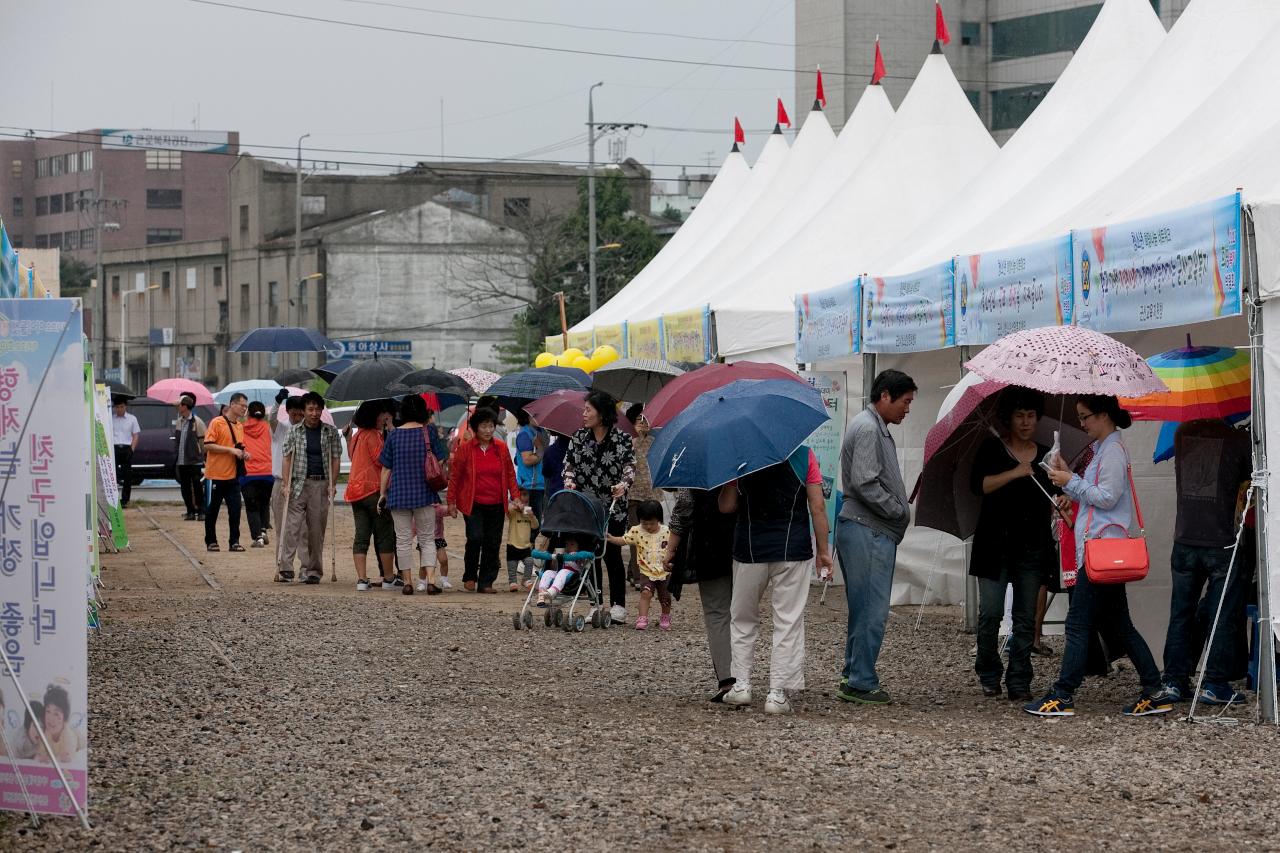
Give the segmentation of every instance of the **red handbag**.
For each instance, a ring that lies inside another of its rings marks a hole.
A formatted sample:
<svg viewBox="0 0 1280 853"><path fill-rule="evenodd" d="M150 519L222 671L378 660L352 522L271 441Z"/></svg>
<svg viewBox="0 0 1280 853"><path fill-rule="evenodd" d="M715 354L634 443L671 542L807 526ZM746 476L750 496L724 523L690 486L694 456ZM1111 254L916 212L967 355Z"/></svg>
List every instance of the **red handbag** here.
<svg viewBox="0 0 1280 853"><path fill-rule="evenodd" d="M424 474L428 485L434 493L442 491L448 486L448 476L442 464L433 451L429 436L426 431L432 427L424 425L423 430L424 440L426 444L426 451L424 465Z"/></svg>
<svg viewBox="0 0 1280 853"><path fill-rule="evenodd" d="M1118 584L1144 580L1149 571L1149 557L1145 534L1145 527L1126 450L1126 471L1139 527L1139 536L1129 538L1127 528L1115 523L1104 525L1099 532L1111 527L1121 527L1127 535L1123 538L1089 538L1089 526L1092 520L1094 509L1090 507L1085 529L1084 568L1089 581L1096 584ZM1100 465L1095 474L1095 486L1098 481Z"/></svg>

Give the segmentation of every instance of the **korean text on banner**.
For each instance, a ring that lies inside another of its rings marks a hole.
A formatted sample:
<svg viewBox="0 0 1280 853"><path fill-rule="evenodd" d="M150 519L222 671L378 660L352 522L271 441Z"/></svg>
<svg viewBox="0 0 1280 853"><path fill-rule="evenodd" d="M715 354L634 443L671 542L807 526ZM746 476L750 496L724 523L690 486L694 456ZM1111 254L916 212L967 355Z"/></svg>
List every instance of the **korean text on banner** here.
<svg viewBox="0 0 1280 853"><path fill-rule="evenodd" d="M859 353L861 347L859 313L861 298L861 278L821 291L798 295L795 300L796 318L796 362L803 364L835 359Z"/></svg>
<svg viewBox="0 0 1280 853"><path fill-rule="evenodd" d="M1073 299L1071 239L1065 236L1023 246L956 258L956 342L961 345L992 343L1007 334L1024 329L1071 324Z"/></svg>
<svg viewBox="0 0 1280 853"><path fill-rule="evenodd" d="M0 641L25 694L43 704L42 719L52 755L42 741L30 742L23 724L23 701L7 673L0 681L6 710L0 724L35 811L56 814L74 814L72 795L83 809L87 792L87 653L86 584L90 562L84 541L86 495L91 494L91 455L85 398L81 303L75 299L19 300L0 300L0 446L6 475L0 505L0 537L5 543L4 561L0 563ZM0 761L0 809L27 810L27 800L8 760ZM52 759L56 759L68 778L70 797L60 781Z"/></svg>
<svg viewBox="0 0 1280 853"><path fill-rule="evenodd" d="M1241 250L1240 197L1238 193L1182 210L1140 220L1072 232L1075 279L1075 322L1100 332L1135 331L1193 323L1241 313Z"/></svg>
<svg viewBox="0 0 1280 853"><path fill-rule="evenodd" d="M846 385L846 374L842 372L806 372L799 373L807 381L821 394L829 419L818 427L804 443L813 451L822 474L822 486L830 532L834 537L836 504L834 499L835 485L839 478L840 454L847 414Z"/></svg>
<svg viewBox="0 0 1280 853"><path fill-rule="evenodd" d="M661 317L663 346L663 356L667 361L704 363L710 360L709 319L709 305L698 308L666 314Z"/></svg>
<svg viewBox="0 0 1280 853"><path fill-rule="evenodd" d="M913 274L887 277L864 277L862 300L862 351L877 353L918 352L946 348L955 344L954 314L954 261L949 261Z"/></svg>
<svg viewBox="0 0 1280 853"><path fill-rule="evenodd" d="M594 348L594 335L592 330L585 330L587 331L568 332L568 343L570 348L576 348L585 353L590 353Z"/></svg>
<svg viewBox="0 0 1280 853"><path fill-rule="evenodd" d="M594 343L597 348L607 345L611 346L620 354L626 353L627 324L625 323L596 327L594 331Z"/></svg>
<svg viewBox="0 0 1280 853"><path fill-rule="evenodd" d="M662 334L661 323L659 319L643 321L632 321L628 323L628 357L632 358L651 359L657 360L662 358Z"/></svg>
<svg viewBox="0 0 1280 853"><path fill-rule="evenodd" d="M559 355L563 353L565 349L562 335L557 334L546 337L544 343L545 351L555 355Z"/></svg>

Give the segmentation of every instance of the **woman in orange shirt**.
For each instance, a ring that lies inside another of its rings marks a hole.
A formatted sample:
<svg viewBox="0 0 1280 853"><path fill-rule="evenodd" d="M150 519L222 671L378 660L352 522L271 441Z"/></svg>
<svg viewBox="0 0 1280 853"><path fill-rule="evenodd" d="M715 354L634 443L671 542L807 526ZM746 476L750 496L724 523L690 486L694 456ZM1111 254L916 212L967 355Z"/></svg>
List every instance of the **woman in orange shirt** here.
<svg viewBox="0 0 1280 853"><path fill-rule="evenodd" d="M378 504L382 466L379 459L384 443L384 433L393 428L392 413L362 404L352 418L352 424L358 428L347 444L351 465L345 496L353 511L355 526L353 545L353 559L357 576L357 591L364 591L371 588L367 577L367 552L372 538L381 571L383 588L390 588L393 583L396 546L394 528L390 512L379 511Z"/></svg>

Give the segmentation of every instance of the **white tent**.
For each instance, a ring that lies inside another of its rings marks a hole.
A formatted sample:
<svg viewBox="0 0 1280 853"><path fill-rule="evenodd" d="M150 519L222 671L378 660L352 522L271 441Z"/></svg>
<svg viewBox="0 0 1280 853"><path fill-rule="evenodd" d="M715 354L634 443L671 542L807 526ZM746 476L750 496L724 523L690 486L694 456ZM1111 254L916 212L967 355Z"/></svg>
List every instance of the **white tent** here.
<svg viewBox="0 0 1280 853"><path fill-rule="evenodd" d="M738 355L792 343L794 335L794 293L834 286L865 271L865 262L884 246L896 243L989 163L998 150L962 90L944 56L931 54L874 151L821 209L814 213L782 250L738 280L722 282L708 297L716 318L717 348L721 355Z"/></svg>
<svg viewBox="0 0 1280 853"><path fill-rule="evenodd" d="M717 216L698 232L696 241L683 241L681 251L672 263L650 275L651 263L634 279L596 312L573 328L580 330L632 320L651 319L657 312L643 313L637 306L646 305L653 294L671 292L671 286L706 257L733 229L736 223L746 215L777 176L788 156L788 145L780 131L770 135L745 182L729 204L717 211ZM677 310L693 307L697 301L689 298L664 305L663 310Z"/></svg>

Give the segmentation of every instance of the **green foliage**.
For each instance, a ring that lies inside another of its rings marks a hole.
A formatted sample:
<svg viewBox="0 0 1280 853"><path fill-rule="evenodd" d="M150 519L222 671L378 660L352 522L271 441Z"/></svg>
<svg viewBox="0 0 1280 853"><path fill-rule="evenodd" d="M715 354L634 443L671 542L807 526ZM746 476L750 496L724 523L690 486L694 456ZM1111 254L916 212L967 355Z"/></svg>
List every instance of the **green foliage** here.
<svg viewBox="0 0 1280 853"><path fill-rule="evenodd" d="M677 223L683 222L683 213L669 204L667 204L659 217L665 220Z"/></svg>
<svg viewBox="0 0 1280 853"><path fill-rule="evenodd" d="M74 297L85 297L89 288L93 273L93 268L88 264L61 253L59 265L60 287L60 295L67 298Z"/></svg>

